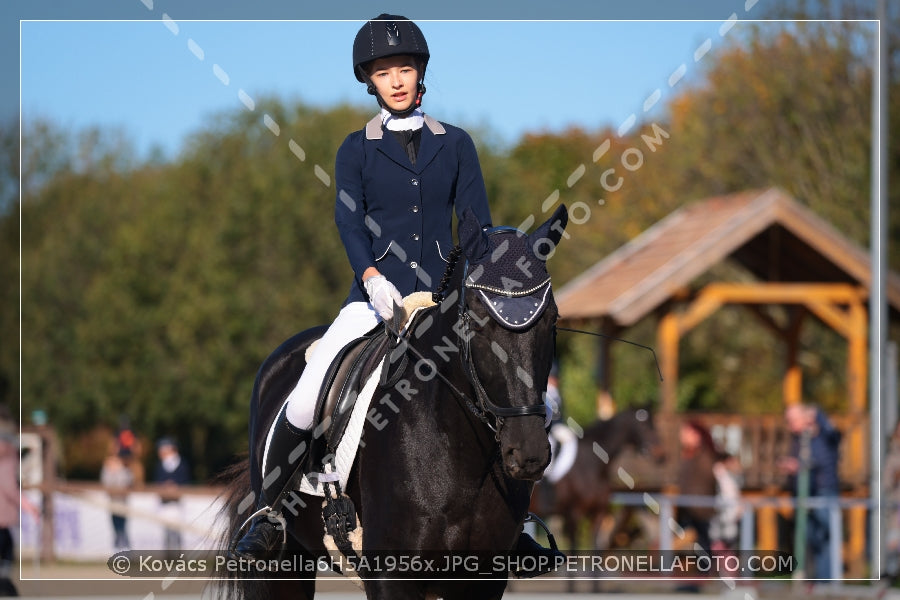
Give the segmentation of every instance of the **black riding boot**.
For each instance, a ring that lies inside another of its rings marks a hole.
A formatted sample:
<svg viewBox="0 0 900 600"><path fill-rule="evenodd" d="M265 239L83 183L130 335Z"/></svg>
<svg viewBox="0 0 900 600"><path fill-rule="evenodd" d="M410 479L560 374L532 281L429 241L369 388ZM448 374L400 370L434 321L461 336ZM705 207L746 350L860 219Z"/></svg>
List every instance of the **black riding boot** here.
<svg viewBox="0 0 900 600"><path fill-rule="evenodd" d="M279 414L273 426L272 436L266 454L266 471L262 473L263 481L257 504L257 512L266 511L254 519L249 529L233 546L232 553L243 558L255 560L261 559L265 560L277 557L281 552L285 535L283 518L279 509L281 502L289 492L304 463L312 437L311 431L296 428L287 420L284 410Z"/></svg>
<svg viewBox="0 0 900 600"><path fill-rule="evenodd" d="M513 571L517 578L528 578L551 572L564 564L567 558L560 550L553 548L546 548L542 546L527 533L521 532L515 550L518 568Z"/></svg>

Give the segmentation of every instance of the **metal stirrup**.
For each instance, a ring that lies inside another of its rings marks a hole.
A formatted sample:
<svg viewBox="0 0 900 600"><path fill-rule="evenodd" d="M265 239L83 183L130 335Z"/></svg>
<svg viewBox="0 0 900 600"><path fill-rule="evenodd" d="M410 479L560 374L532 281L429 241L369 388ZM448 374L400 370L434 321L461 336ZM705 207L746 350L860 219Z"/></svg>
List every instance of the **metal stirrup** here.
<svg viewBox="0 0 900 600"><path fill-rule="evenodd" d="M534 522L542 528L547 536L550 547L553 551L558 551L558 546L554 536L550 531L549 528L542 519L532 512L528 512L524 520L525 523L530 522Z"/></svg>
<svg viewBox="0 0 900 600"><path fill-rule="evenodd" d="M276 511L270 506L265 506L258 509L247 518L236 531L232 540L231 549L235 548L245 529L248 528L255 518L264 515L275 519L282 528L283 539L282 543L287 544L287 529L286 520L280 512Z"/></svg>

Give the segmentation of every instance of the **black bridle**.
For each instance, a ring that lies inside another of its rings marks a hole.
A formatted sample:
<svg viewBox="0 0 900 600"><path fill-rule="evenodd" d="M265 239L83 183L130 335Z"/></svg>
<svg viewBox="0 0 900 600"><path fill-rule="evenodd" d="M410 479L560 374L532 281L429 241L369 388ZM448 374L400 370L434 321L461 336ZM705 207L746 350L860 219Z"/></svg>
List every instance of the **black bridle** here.
<svg viewBox="0 0 900 600"><path fill-rule="evenodd" d="M466 261L459 290L458 313L462 343L457 345L463 370L467 380L475 391L474 400L455 385L434 366L433 372L448 388L459 401L483 423L496 434L498 441L500 430L506 418L537 415L545 415L546 408L544 402L523 406L500 406L491 400L481 381L476 369L470 342L475 333L471 328L472 315L466 299L468 263ZM437 306L446 301L446 294L450 279L450 275L461 255L461 248L457 246L451 250L448 260L448 266L432 298ZM392 362L409 350L420 360L428 360L424 355L405 340L399 332L399 326L394 327L385 320L385 326L388 333L395 341L391 346L396 349L399 347L399 353L394 351L389 359ZM510 293L498 293L498 296L515 297L522 294Z"/></svg>
<svg viewBox="0 0 900 600"><path fill-rule="evenodd" d="M506 418L537 415L544 415L546 410L544 402L523 406L500 406L491 400L478 375L474 362L470 341L475 334L471 327L472 314L466 300L468 265L467 260L464 265L457 305L462 343L457 345L460 355L462 367L468 381L475 391L475 401L458 388L434 366L433 372L451 391L456 398L481 421L494 432L499 440L499 432ZM438 305L448 300L446 294L450 282L451 274L462 253L460 246L454 246L448 258L448 266L432 297L433 301ZM600 333L571 328L554 326L554 334L558 331L565 331L606 338L644 348L653 354L660 381L663 377L653 348L627 340ZM396 342L391 346L396 349L400 345L400 355L411 350L419 359L427 361L426 357L404 340L399 332L399 323L395 331L388 322L384 322L386 329ZM517 293L500 291L495 289L493 293L501 297L513 298L534 293L535 289ZM399 355L393 354L391 362ZM549 279L546 284L549 289L550 284Z"/></svg>
<svg viewBox="0 0 900 600"><path fill-rule="evenodd" d="M497 440L505 418L532 415L544 415L546 411L544 402L518 407L509 407L499 406L490 399L478 375L475 366L469 341L475 334L469 326L472 318L465 300L465 285L460 293L460 317L462 344L457 345L463 370L468 381L475 391L475 400L461 390L435 367L431 367L434 375L444 383L458 400L483 423L496 434ZM399 347L400 353L392 352L388 359L393 362L397 357L410 351L420 360L429 361L421 352L410 344L386 320L384 324L389 335L397 342L391 345L395 348Z"/></svg>
<svg viewBox="0 0 900 600"><path fill-rule="evenodd" d="M477 405L466 397L466 401L470 408L499 438L499 433L505 419L510 418L546 414L545 402L541 402L523 406L500 406L491 400L481 381L476 369L470 342L476 333L471 328L472 316L466 298L467 285L468 261L464 267L458 306L458 315L461 326L461 336L462 342L459 347L462 365L467 378L475 391ZM511 298L526 295L526 293L502 292L499 296Z"/></svg>

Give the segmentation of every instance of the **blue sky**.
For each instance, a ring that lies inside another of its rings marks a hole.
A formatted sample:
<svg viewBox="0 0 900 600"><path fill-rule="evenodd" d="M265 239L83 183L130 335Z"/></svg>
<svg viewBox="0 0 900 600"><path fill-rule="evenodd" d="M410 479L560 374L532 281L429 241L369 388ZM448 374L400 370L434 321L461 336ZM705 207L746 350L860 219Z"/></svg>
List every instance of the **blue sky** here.
<svg viewBox="0 0 900 600"><path fill-rule="evenodd" d="M350 48L362 19L270 21L177 19L178 11L147 0L131 0L145 13L142 20L32 20L21 22L21 106L23 119L46 118L76 130L88 126L124 128L142 154L157 145L171 156L190 134L209 125L212 114L226 110L254 110L255 99L270 95L323 107L348 102L376 107L352 74ZM619 127L634 115L637 122L663 108L668 98L697 78L725 45L735 42L747 24L728 21L733 14L742 19L754 18L753 8L739 2L736 10L723 1L719 18L700 21L541 21L417 19L428 40L432 55L426 80L425 110L438 118L465 127L487 127L502 141L511 142L527 131L560 131L571 124L591 130L606 126ZM362 125L348 122L348 131Z"/></svg>

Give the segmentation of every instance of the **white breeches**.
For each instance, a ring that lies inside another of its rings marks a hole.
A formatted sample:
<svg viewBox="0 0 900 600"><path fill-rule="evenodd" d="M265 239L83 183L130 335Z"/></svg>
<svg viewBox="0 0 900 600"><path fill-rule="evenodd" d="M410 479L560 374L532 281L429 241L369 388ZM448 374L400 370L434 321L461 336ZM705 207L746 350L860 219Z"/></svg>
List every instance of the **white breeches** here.
<svg viewBox="0 0 900 600"><path fill-rule="evenodd" d="M371 304L366 302L354 302L345 306L317 344L297 384L286 400L286 417L291 424L302 429L311 429L313 423L316 401L324 378L331 363L341 349L351 341L362 336L376 326L381 320Z"/></svg>

